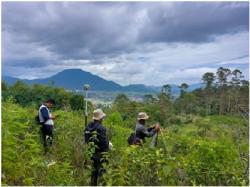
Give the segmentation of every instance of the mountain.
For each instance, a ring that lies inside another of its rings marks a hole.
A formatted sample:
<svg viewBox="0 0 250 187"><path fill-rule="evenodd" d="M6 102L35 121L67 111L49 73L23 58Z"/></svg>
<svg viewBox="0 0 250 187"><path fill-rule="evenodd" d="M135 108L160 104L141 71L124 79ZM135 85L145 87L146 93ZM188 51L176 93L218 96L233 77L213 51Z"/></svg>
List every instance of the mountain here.
<svg viewBox="0 0 250 187"><path fill-rule="evenodd" d="M42 79L37 79L26 81L27 83L32 84L34 83L47 84L53 81L56 86L63 87L66 89L75 90L82 90L84 84L90 84L91 86L91 90L106 91L112 91L121 90L122 88L120 85L112 81L107 81L96 75L94 75L88 72L83 71L79 69L69 69L58 73L48 78Z"/></svg>
<svg viewBox="0 0 250 187"><path fill-rule="evenodd" d="M191 91L192 91L199 88L202 88L206 85L199 83L195 84L193 84L189 85L188 89L186 90Z"/></svg>
<svg viewBox="0 0 250 187"><path fill-rule="evenodd" d="M18 80L20 79L12 77L7 76L3 76L2 78L7 84L12 85Z"/></svg>
<svg viewBox="0 0 250 187"><path fill-rule="evenodd" d="M85 71L83 71L79 69L67 69L52 76L47 78L39 79L27 80L29 79L20 79L4 76L3 75L3 80L5 80L10 85L14 84L17 80L21 80L30 85L35 84L42 84L47 85L52 83L56 86L60 87L64 87L65 89L74 90L82 90L84 84L88 84L91 85L91 90L98 91L123 91L123 87L115 82L106 80L98 76Z"/></svg>
<svg viewBox="0 0 250 187"><path fill-rule="evenodd" d="M91 90L96 91L103 91L130 92L153 93L158 93L161 91L161 87L155 86L148 86L141 84L135 84L124 86L122 86L112 81L109 81L91 73L84 71L80 69L68 69L60 72L50 77L41 79L35 79L31 80L14 78L13 77L3 76L2 79L7 82L6 83L10 85L14 84L17 80L21 80L30 85L35 84L42 84L46 85L51 84L53 83L55 86L62 87L69 90L83 90L83 86L84 84L88 84L91 86ZM180 90L177 85L171 85L173 95L174 94L179 94ZM192 91L194 89L201 87L201 84L195 84L190 86L188 90L188 91Z"/></svg>
<svg viewBox="0 0 250 187"><path fill-rule="evenodd" d="M130 84L132 85L124 86L123 87L123 91L130 92L141 92L150 93L154 92L152 93L157 93L158 91L157 87L153 87L155 88L147 86L146 86L142 84Z"/></svg>

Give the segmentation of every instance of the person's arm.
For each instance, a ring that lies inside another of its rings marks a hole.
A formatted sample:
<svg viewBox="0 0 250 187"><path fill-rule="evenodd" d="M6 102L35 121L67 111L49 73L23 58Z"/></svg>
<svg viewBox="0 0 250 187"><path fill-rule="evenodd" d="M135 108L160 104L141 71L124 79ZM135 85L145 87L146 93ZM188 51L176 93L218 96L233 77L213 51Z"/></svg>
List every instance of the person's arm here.
<svg viewBox="0 0 250 187"><path fill-rule="evenodd" d="M42 115L45 121L48 121L46 120L50 119L54 120L56 118L53 116L50 117L49 114L49 112L44 106L41 110Z"/></svg>
<svg viewBox="0 0 250 187"><path fill-rule="evenodd" d="M41 113L45 122L49 119L50 119L48 110L44 107L42 108L41 109Z"/></svg>
<svg viewBox="0 0 250 187"><path fill-rule="evenodd" d="M148 128L147 129L149 132L153 130L154 129L157 131L159 131L160 127L160 125L161 124L157 123Z"/></svg>
<svg viewBox="0 0 250 187"><path fill-rule="evenodd" d="M155 129L155 126L153 126L148 128L147 127L148 132L153 131L151 130Z"/></svg>
<svg viewBox="0 0 250 187"><path fill-rule="evenodd" d="M155 131L157 130L153 129L150 131L149 132L146 128L143 132L144 133L146 137L151 137L157 132Z"/></svg>
<svg viewBox="0 0 250 187"><path fill-rule="evenodd" d="M144 136L148 137L152 137L156 132L157 131L155 129L150 130L152 131L148 131L148 129L143 126L139 126L141 127L138 127L136 131L137 131L138 134L142 133Z"/></svg>

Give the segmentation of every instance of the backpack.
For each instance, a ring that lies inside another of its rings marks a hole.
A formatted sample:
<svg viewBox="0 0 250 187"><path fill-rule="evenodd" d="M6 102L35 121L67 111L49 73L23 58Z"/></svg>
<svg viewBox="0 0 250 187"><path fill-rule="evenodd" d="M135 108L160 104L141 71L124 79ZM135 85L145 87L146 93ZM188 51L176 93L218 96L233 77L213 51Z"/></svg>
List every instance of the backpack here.
<svg viewBox="0 0 250 187"><path fill-rule="evenodd" d="M141 141L137 136L136 138L135 132L132 132L128 138L127 140L129 145L136 145L141 143Z"/></svg>
<svg viewBox="0 0 250 187"><path fill-rule="evenodd" d="M40 122L39 115L36 115L35 117L35 121L37 125L42 125L43 123L44 122Z"/></svg>
<svg viewBox="0 0 250 187"><path fill-rule="evenodd" d="M44 107L40 107L38 113L35 117L36 124L38 125L42 125L46 122L40 122L39 113L40 113L40 109Z"/></svg>

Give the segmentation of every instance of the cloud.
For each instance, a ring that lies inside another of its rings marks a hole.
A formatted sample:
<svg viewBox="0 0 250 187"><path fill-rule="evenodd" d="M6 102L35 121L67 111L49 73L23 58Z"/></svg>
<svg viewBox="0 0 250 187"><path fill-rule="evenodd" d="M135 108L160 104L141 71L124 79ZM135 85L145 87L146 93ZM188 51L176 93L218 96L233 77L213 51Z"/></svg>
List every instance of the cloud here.
<svg viewBox="0 0 250 187"><path fill-rule="evenodd" d="M141 42L177 42L200 43L205 43L213 41L215 38L215 36L230 33L234 33L240 31L244 31L248 30L249 15L248 8L249 10L248 3L234 3L218 2L214 3L208 2L177 2L171 5L170 7L168 3L163 3L162 6L152 6L148 11L148 18L143 27L144 31L140 37Z"/></svg>
<svg viewBox="0 0 250 187"><path fill-rule="evenodd" d="M69 2L49 2L45 3L37 2L3 2L3 29L27 39L21 39L25 42L38 42L42 45L48 47L52 52L59 53L62 57L83 58L105 53L115 53L118 51L129 51L133 49L134 44L139 41L144 43L151 42L209 42L212 36L240 30L248 30L248 3L208 3L204 2L196 3L189 2L181 3L178 2L174 3L163 2L159 3L128 3L107 3Z"/></svg>
<svg viewBox="0 0 250 187"><path fill-rule="evenodd" d="M125 5L119 3L109 7L104 2L97 5L92 3L77 2L59 3L36 3L32 2L24 3L14 3L10 2L3 4L3 29L8 31L15 35L18 35L22 37L22 42L38 42L42 45L48 47L53 52L59 54L61 58L66 59L70 57L76 59L91 58L95 55L100 55L104 53L114 53L118 50L124 50L124 48L128 48L134 36L133 29L134 31L132 19L137 12L130 12Z"/></svg>
<svg viewBox="0 0 250 187"><path fill-rule="evenodd" d="M200 80L200 74L191 75L191 70L198 69L200 73L209 68L215 69L220 65L243 68L248 55L248 30L249 4L245 2L2 2L2 51L3 73L9 75L30 78L46 77L64 69L79 68L99 75L107 79L116 81L121 84L141 83L159 85L169 82L196 82ZM177 75L179 72L182 76Z"/></svg>

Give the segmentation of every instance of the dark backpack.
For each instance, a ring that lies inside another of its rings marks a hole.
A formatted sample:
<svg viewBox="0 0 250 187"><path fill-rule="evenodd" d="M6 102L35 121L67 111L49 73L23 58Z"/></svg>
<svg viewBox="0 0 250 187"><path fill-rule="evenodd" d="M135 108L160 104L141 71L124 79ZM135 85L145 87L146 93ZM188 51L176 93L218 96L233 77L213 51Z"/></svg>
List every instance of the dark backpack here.
<svg viewBox="0 0 250 187"><path fill-rule="evenodd" d="M43 125L45 123L41 122L40 123L39 115L36 115L35 117L35 121L37 125Z"/></svg>
<svg viewBox="0 0 250 187"><path fill-rule="evenodd" d="M39 114L40 110L39 108L39 111L37 115L35 116L35 120L37 125L42 125L46 122L40 122ZM44 108L43 106L42 108Z"/></svg>
<svg viewBox="0 0 250 187"><path fill-rule="evenodd" d="M128 138L127 140L129 145L134 145L142 143L141 142L139 138L137 136L136 138L135 132L132 132Z"/></svg>

